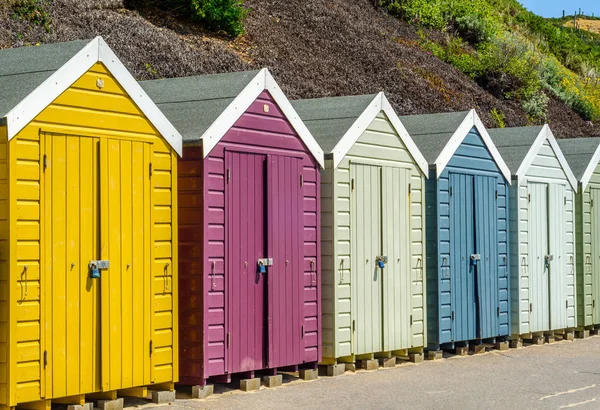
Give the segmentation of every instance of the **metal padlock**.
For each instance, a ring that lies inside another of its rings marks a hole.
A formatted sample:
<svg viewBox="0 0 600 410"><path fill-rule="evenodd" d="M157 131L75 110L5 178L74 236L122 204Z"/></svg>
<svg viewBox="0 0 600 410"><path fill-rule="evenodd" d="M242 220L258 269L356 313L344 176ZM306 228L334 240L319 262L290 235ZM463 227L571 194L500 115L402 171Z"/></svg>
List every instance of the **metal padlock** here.
<svg viewBox="0 0 600 410"><path fill-rule="evenodd" d="M383 256L377 256L376 259L377 266L382 269L386 267L386 264L388 260L387 256L381 255Z"/></svg>
<svg viewBox="0 0 600 410"><path fill-rule="evenodd" d="M471 254L470 259L470 263L472 266L476 266L477 264L481 259L481 255L479 254Z"/></svg>
<svg viewBox="0 0 600 410"><path fill-rule="evenodd" d="M258 263L259 273L263 273L262 274L266 273L266 267L262 261L259 261Z"/></svg>
<svg viewBox="0 0 600 410"><path fill-rule="evenodd" d="M91 263L89 264L90 274L90 278L95 279L100 278L100 270L97 265L96 263Z"/></svg>

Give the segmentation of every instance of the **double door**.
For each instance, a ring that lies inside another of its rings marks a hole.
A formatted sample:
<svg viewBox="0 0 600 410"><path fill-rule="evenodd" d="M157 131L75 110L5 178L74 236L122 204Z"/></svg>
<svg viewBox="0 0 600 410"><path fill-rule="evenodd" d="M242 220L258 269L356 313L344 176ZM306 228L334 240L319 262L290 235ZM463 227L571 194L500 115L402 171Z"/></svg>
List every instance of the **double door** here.
<svg viewBox="0 0 600 410"><path fill-rule="evenodd" d="M411 169L355 163L350 163L351 188L351 266L353 354L357 355L376 352L403 349L411 347L411 326L410 319L412 311L410 191Z"/></svg>
<svg viewBox="0 0 600 410"><path fill-rule="evenodd" d="M450 216L449 220L450 236L450 290L452 333L452 341L465 341L480 338L488 338L498 336L499 331L498 316L499 301L498 266L497 195L497 178L455 173L449 173L450 191Z"/></svg>
<svg viewBox="0 0 600 410"><path fill-rule="evenodd" d="M226 312L226 349L225 368L227 373L236 373L268 368L275 368L302 363L304 350L304 286L317 288L317 276L311 266L315 266L315 261L304 261L304 225L302 159L297 157L227 150L225 154L226 180L225 194L226 288L225 300Z"/></svg>
<svg viewBox="0 0 600 410"><path fill-rule="evenodd" d="M531 332L536 332L567 327L567 310L566 306L567 296L566 232L565 203L565 185L528 182L528 234L527 277L529 292L529 320Z"/></svg>
<svg viewBox="0 0 600 410"><path fill-rule="evenodd" d="M590 189L591 201L591 205L590 209L591 215L591 243L592 247L591 252L591 260L585 262L586 267L592 276L592 289L593 293L592 297L593 317L593 323L596 324L600 323L600 189L596 188Z"/></svg>
<svg viewBox="0 0 600 410"><path fill-rule="evenodd" d="M117 139L56 135L43 135L42 196L43 291L42 302L45 306L43 318L44 349L42 364L45 383L45 398L53 398L146 385L153 381L152 356L150 350L152 310L151 295L151 249L151 183L149 169L152 147L150 143Z"/></svg>

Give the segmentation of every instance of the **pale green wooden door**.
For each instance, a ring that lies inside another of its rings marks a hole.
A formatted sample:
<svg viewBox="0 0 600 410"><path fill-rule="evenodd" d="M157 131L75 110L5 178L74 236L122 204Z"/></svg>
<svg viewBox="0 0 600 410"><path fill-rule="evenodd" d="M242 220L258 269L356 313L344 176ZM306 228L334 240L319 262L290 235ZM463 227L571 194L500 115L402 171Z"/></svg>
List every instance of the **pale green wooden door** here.
<svg viewBox="0 0 600 410"><path fill-rule="evenodd" d="M591 266L593 290L593 323L595 324L600 322L600 189L590 189L591 201L591 235L592 257Z"/></svg>
<svg viewBox="0 0 600 410"><path fill-rule="evenodd" d="M567 237L565 196L566 194L565 186L556 184L550 184L549 189L549 242L550 254L552 259L549 264L550 268L550 330L566 328L567 326L567 266L567 256L566 249Z"/></svg>
<svg viewBox="0 0 600 410"><path fill-rule="evenodd" d="M382 246L381 213L381 191L382 167L359 164L351 164L350 168L352 189L351 202L351 243L352 251L351 258L352 280L353 354L357 355L381 351L383 333L382 328L383 324L382 309L383 301L382 288L382 270L377 268L376 257L380 255Z"/></svg>
<svg viewBox="0 0 600 410"><path fill-rule="evenodd" d="M549 270L545 263L545 259L549 252L548 225L548 185L541 183L528 183L528 190L529 203L528 212L528 284L530 301L529 310L530 331L535 332L548 330L550 325L549 308Z"/></svg>
<svg viewBox="0 0 600 410"><path fill-rule="evenodd" d="M409 188L411 173L409 169L384 167L382 171L382 209L383 255L388 256L388 262L382 271L383 279L383 341L383 352L411 347L411 331L410 316L412 311L411 254L410 243L411 239L410 208L410 201Z"/></svg>

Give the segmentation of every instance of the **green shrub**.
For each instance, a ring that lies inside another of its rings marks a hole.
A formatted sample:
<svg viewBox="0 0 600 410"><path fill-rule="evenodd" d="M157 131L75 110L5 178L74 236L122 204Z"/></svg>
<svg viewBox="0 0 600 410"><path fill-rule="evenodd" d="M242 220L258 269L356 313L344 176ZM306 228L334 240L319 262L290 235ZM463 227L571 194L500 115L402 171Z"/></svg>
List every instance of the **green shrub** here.
<svg viewBox="0 0 600 410"><path fill-rule="evenodd" d="M536 122L540 120L545 120L547 115L547 109L549 98L544 92L540 92L530 95L528 99L523 100L521 104L526 114Z"/></svg>
<svg viewBox="0 0 600 410"><path fill-rule="evenodd" d="M222 30L233 36L238 36L244 33L244 27L243 23L248 11L243 5L243 0L189 0L192 19L205 23L208 28L212 30Z"/></svg>
<svg viewBox="0 0 600 410"><path fill-rule="evenodd" d="M490 111L490 115L495 124L497 128L505 128L505 115L497 110L498 109L494 108Z"/></svg>
<svg viewBox="0 0 600 410"><path fill-rule="evenodd" d="M12 6L13 18L16 18L44 28L48 33L50 30L51 19L49 14L46 10L46 0L12 0Z"/></svg>

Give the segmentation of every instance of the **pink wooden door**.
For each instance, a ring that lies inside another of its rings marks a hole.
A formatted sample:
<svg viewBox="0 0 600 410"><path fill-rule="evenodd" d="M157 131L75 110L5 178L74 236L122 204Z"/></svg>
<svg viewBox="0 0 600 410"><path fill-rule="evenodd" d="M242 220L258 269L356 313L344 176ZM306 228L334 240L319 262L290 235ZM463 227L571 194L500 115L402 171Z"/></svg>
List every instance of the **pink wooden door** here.
<svg viewBox="0 0 600 410"><path fill-rule="evenodd" d="M273 266L268 267L268 368L273 368L303 363L304 343L303 339L304 279L305 264L310 265L310 261L304 261L303 246L304 218L302 184L302 160L296 157L268 155L268 204L268 242L269 258L273 258ZM316 274L313 274L311 286L316 286Z"/></svg>
<svg viewBox="0 0 600 410"><path fill-rule="evenodd" d="M226 151L225 159L226 173L225 207L226 215L226 281L227 291L224 296L227 316L225 333L226 343L226 359L225 368L228 373L237 373L265 368L265 347L266 343L265 318L266 275L259 272L257 260L266 257L266 177L267 155ZM217 225L208 229L220 229ZM209 312L209 314L220 314L220 312Z"/></svg>

